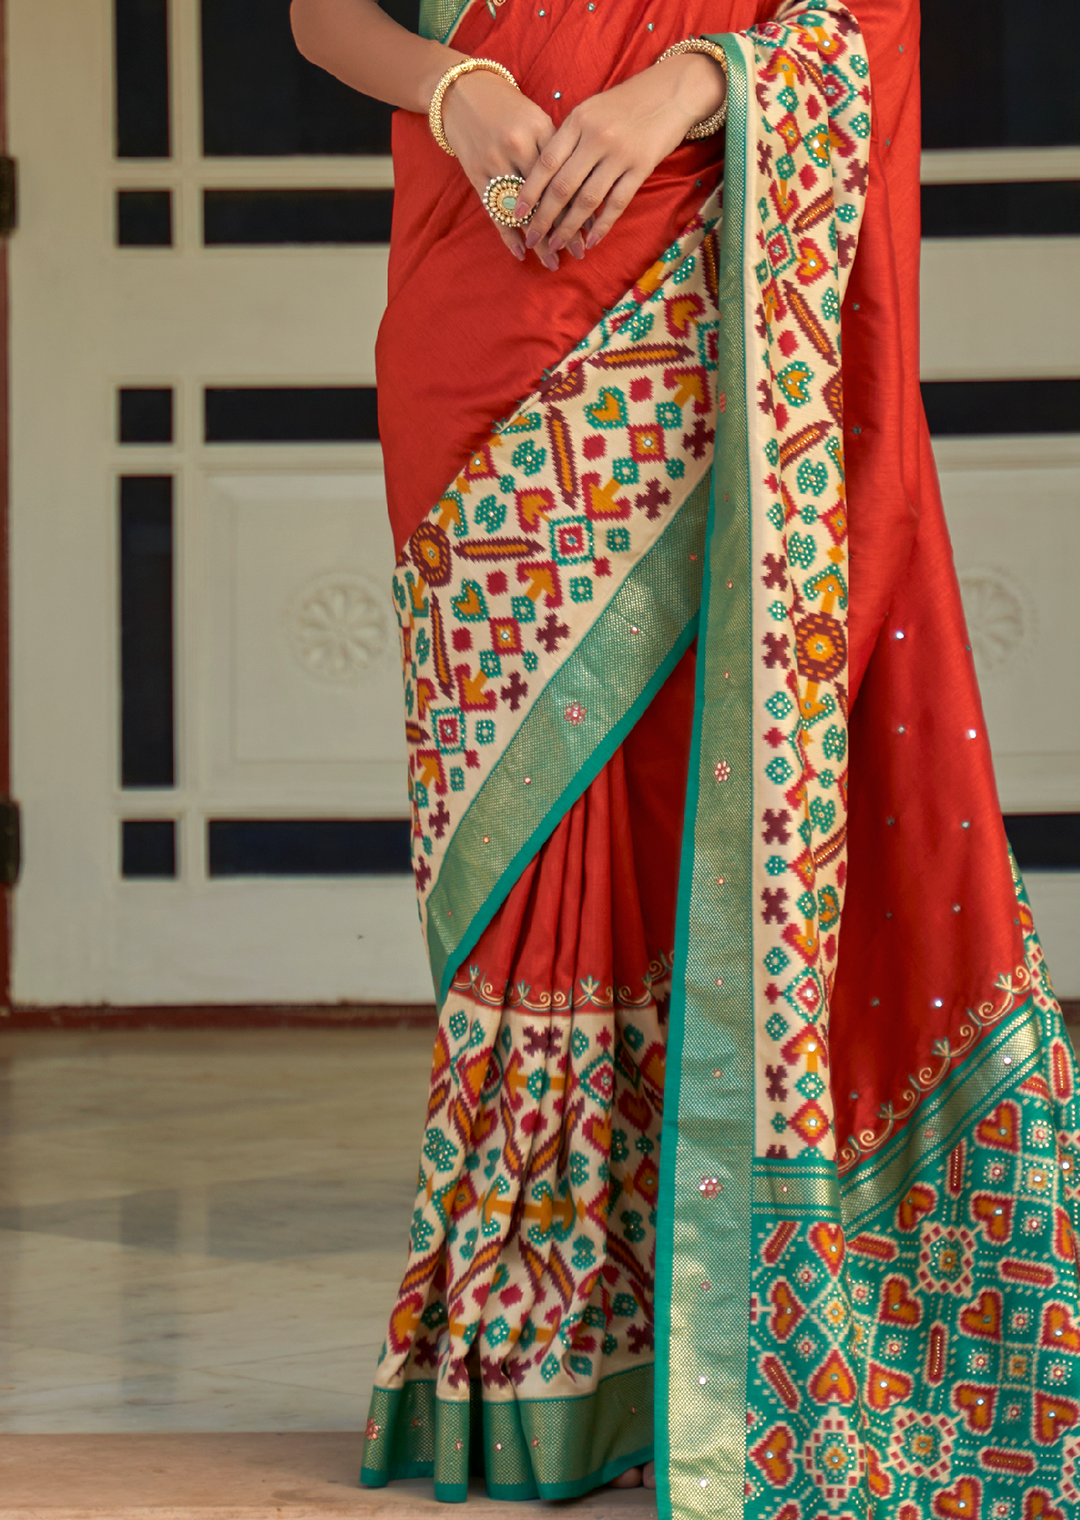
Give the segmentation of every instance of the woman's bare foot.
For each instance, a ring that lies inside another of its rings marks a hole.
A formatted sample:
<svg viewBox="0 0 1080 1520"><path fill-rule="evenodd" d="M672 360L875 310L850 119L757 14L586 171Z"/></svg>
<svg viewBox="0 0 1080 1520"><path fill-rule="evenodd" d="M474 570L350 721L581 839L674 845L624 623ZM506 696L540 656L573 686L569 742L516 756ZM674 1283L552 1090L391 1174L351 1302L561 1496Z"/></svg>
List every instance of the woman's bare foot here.
<svg viewBox="0 0 1080 1520"><path fill-rule="evenodd" d="M629 1468L612 1481L611 1486L615 1488L626 1489L644 1485L646 1489L656 1490L655 1462L648 1462L643 1469L638 1467Z"/></svg>

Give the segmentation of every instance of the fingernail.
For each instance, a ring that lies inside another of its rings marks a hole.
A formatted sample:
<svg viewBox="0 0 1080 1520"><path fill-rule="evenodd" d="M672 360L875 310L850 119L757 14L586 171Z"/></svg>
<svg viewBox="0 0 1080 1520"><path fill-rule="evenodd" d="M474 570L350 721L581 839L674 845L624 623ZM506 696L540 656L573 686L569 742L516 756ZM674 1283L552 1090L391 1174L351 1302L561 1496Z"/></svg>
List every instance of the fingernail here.
<svg viewBox="0 0 1080 1520"><path fill-rule="evenodd" d="M525 251L520 245L515 243L510 245L513 254L518 261L524 261L526 255Z"/></svg>
<svg viewBox="0 0 1080 1520"><path fill-rule="evenodd" d="M584 246L579 238L575 238L573 242L569 245L569 251L576 259L581 260L584 258L585 252Z"/></svg>
<svg viewBox="0 0 1080 1520"><path fill-rule="evenodd" d="M526 247L530 249L534 248L540 240L541 233L537 229L532 229L526 234L525 241Z"/></svg>
<svg viewBox="0 0 1080 1520"><path fill-rule="evenodd" d="M600 235L595 232L591 232L588 236L585 243L585 248L588 250L595 248L601 239Z"/></svg>
<svg viewBox="0 0 1080 1520"><path fill-rule="evenodd" d="M558 270L560 266L557 255L550 255L547 261L546 261L548 269L554 272Z"/></svg>
<svg viewBox="0 0 1080 1520"><path fill-rule="evenodd" d="M521 220L528 216L530 209L528 203L524 200L519 199L514 208L514 218Z"/></svg>
<svg viewBox="0 0 1080 1520"><path fill-rule="evenodd" d="M549 248L550 252L555 253L561 252L566 245L561 235L555 233L549 241Z"/></svg>

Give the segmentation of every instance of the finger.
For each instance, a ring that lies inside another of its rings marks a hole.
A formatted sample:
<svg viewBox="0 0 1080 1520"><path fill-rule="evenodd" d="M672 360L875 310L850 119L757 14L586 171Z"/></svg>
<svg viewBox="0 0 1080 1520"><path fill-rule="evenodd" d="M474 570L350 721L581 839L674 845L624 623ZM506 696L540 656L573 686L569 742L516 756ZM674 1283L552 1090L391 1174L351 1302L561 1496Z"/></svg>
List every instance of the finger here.
<svg viewBox="0 0 1080 1520"><path fill-rule="evenodd" d="M627 172L618 178L606 198L603 206L585 240L586 251L596 247L608 233L628 206L643 183L646 176L638 172Z"/></svg>
<svg viewBox="0 0 1080 1520"><path fill-rule="evenodd" d="M599 216L614 185L620 179L620 171L613 166L599 165L586 179L571 202L556 222L549 239L549 247L553 253L565 248L572 248L575 242L584 249L579 233L584 223Z"/></svg>
<svg viewBox="0 0 1080 1520"><path fill-rule="evenodd" d="M497 226L500 237L510 251L519 262L524 262L527 256L523 240L520 233L515 229Z"/></svg>
<svg viewBox="0 0 1080 1520"><path fill-rule="evenodd" d="M553 185L557 184L560 192L554 197L560 209L581 180L571 183L566 180L567 166L572 161L579 144L578 131L564 123L547 144L542 148L519 193L517 215L524 216L534 212L529 231L533 233L537 217L546 198L551 197ZM527 246L534 246L547 232L553 217L549 215L544 218L544 225L536 230L535 235L526 237Z"/></svg>
<svg viewBox="0 0 1080 1520"><path fill-rule="evenodd" d="M570 205L577 196L584 194L585 198L582 215L593 214L601 203L603 197L601 192L617 179L625 166L618 164L607 165L597 159L595 151L579 147L553 178L535 210L528 232L538 237L549 237L567 212ZM592 176L596 176L596 188L585 192L585 186ZM527 234L526 243L531 242Z"/></svg>

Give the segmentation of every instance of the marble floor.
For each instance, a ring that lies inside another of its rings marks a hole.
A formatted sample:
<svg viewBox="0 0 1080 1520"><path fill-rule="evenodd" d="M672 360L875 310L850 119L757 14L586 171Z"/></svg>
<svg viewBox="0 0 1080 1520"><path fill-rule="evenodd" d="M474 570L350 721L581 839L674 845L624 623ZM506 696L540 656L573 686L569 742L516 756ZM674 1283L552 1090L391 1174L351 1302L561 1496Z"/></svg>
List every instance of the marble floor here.
<svg viewBox="0 0 1080 1520"><path fill-rule="evenodd" d="M417 1028L10 1034L0 1039L0 1432L38 1435L215 1432L356 1432L363 1424L374 1363L403 1262L425 1103L432 1032Z"/></svg>

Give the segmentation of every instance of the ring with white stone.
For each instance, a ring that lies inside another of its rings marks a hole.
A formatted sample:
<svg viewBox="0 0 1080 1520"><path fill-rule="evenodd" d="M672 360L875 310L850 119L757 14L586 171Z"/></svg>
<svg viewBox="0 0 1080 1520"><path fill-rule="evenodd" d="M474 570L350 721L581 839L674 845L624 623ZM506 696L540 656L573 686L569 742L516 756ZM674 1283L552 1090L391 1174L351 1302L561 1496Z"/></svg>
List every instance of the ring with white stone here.
<svg viewBox="0 0 1080 1520"><path fill-rule="evenodd" d="M494 177L490 180L482 197L483 202L492 220L501 226L512 228L520 228L528 224L533 212L522 218L515 217L514 211L520 190L524 183L524 178L517 174L509 173Z"/></svg>

